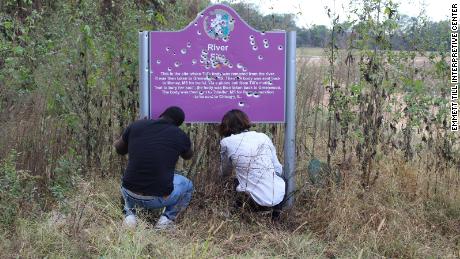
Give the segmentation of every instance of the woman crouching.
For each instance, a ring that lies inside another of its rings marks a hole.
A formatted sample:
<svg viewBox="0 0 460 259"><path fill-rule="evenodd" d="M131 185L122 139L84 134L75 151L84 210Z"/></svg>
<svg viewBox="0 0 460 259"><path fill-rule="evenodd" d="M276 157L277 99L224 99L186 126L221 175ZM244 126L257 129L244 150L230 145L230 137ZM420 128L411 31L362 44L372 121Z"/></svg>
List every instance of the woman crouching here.
<svg viewBox="0 0 460 259"><path fill-rule="evenodd" d="M240 208L247 205L251 211L272 211L272 219L278 220L285 194L285 181L281 178L282 172L282 166L279 161L276 154L276 150L270 138L263 133L252 131L248 131L251 125L248 117L244 112L235 109L230 111L225 114L219 127L219 134L224 138L220 141L221 151L221 172L222 176L229 176L234 168L236 172L235 187L237 192L236 207Z"/></svg>

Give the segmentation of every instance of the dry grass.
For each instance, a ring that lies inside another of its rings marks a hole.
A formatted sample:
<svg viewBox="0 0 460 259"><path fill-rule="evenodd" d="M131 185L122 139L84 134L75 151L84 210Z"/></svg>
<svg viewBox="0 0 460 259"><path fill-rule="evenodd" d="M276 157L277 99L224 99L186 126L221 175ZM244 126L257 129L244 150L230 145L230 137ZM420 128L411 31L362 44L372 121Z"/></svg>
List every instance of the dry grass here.
<svg viewBox="0 0 460 259"><path fill-rule="evenodd" d="M296 53L298 55L301 57L320 57L325 56L325 53L324 48L314 47L305 47L301 48L297 48Z"/></svg>
<svg viewBox="0 0 460 259"><path fill-rule="evenodd" d="M378 184L373 189L366 191L359 188L359 182L351 178L342 188L320 194L314 203L312 211L308 213L313 219L312 229L320 232L326 240L330 240L333 251L345 251L354 246L355 251L371 257L378 256L406 258L437 257L445 258L458 256L460 227L459 208L459 191L450 196L442 195L427 198L425 190L415 186L425 186L426 178L414 179L415 169L402 163L398 162L381 166L382 174ZM433 220L434 214L438 214L441 224L449 225L449 236ZM457 216L449 218L440 217L448 211L454 212ZM436 204L444 204L440 207L432 208L429 204L436 200ZM328 219L324 223L324 218Z"/></svg>
<svg viewBox="0 0 460 259"><path fill-rule="evenodd" d="M351 169L344 185L318 189L308 184L303 186L296 200L296 207L284 213L282 223L274 225L262 215L238 214L232 215L228 213L229 193L219 191L215 184L209 183L207 188L197 187L191 206L181 216L176 230L160 232L152 229L150 219L144 215L139 226L134 230L125 229L122 225L122 215L119 202L118 181L113 179L80 180L76 194L51 211L36 218L24 218L19 221L16 240L2 241L2 253L14 257L87 257L132 258L136 257L199 258L245 257L249 258L276 257L304 258L363 257L419 258L423 257L454 258L460 256L460 194L458 190L449 194L443 193L428 198L423 184L428 178L421 176L416 177L417 168L395 159L396 163L381 164L382 176L375 188L367 191L361 188ZM298 179L300 183L306 179Z"/></svg>
<svg viewBox="0 0 460 259"><path fill-rule="evenodd" d="M278 256L294 256L321 255L323 248L312 236L309 232L300 231L295 235L291 235L292 231L283 226L272 226L267 220L251 218L242 221L238 215L229 216L225 214L226 208L218 204L207 204L210 199L201 200L196 196L193 204L182 216L176 230L160 232L152 229L145 216L135 231L126 229L122 225L122 216L118 200L118 183L113 180L106 182L81 182L79 186L80 192L74 197L51 212L42 215L37 219L24 219L20 221L18 229L18 239L9 244L2 243L8 248L2 251L10 256L33 257L92 257L101 256L109 258L145 257L192 258L224 257L231 256L255 257ZM19 249L13 253L12 248Z"/></svg>

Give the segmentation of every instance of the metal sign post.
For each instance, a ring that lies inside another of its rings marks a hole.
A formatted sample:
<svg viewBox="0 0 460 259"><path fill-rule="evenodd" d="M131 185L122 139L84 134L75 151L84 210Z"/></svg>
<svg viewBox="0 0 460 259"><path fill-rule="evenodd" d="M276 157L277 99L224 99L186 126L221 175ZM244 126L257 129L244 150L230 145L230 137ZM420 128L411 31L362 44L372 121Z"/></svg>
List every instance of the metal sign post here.
<svg viewBox="0 0 460 259"><path fill-rule="evenodd" d="M150 96L149 91L149 64L148 60L149 54L149 44L148 32L144 31L139 33L139 106L140 118L144 118L149 117L149 100Z"/></svg>
<svg viewBox="0 0 460 259"><path fill-rule="evenodd" d="M289 31L287 34L287 43L286 68L287 72L286 97L286 121L285 126L284 157L284 178L287 184L287 195L288 199L285 204L286 207L291 207L293 204L293 196L295 189L295 169L296 165L295 142L295 133L296 123L295 119L296 111L296 31Z"/></svg>

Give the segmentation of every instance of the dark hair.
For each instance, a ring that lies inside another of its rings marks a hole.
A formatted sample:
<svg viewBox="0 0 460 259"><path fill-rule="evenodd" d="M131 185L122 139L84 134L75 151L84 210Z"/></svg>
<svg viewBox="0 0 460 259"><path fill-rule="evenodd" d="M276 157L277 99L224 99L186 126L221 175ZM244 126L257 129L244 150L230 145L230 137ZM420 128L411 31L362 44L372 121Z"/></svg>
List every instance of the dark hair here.
<svg viewBox="0 0 460 259"><path fill-rule="evenodd" d="M180 126L183 122L185 118L185 115L183 110L179 107L175 106L170 106L172 107L169 107L159 116L165 119L169 120L175 124L176 126Z"/></svg>
<svg viewBox="0 0 460 259"><path fill-rule="evenodd" d="M248 116L242 111L240 110L234 109L227 112L222 119L222 121L220 125L219 126L219 134L222 136L227 137L233 134L237 134L242 132L250 128L251 126Z"/></svg>

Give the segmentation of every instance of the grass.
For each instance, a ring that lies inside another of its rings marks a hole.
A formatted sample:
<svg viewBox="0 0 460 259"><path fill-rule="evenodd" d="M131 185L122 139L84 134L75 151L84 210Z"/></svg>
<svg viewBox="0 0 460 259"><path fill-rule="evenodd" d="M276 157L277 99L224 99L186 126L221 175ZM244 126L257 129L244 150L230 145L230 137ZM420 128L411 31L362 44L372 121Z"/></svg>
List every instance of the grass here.
<svg viewBox="0 0 460 259"><path fill-rule="evenodd" d="M273 227L266 219L258 219L240 220L238 215L228 217L221 213L225 208L208 204L201 204L196 196L194 202L182 216L175 231L160 231L154 230L146 218L141 218L140 223L135 230L125 229L122 225L122 216L119 204L118 183L113 179L106 182L82 182L79 187L80 191L66 203L64 203L52 213L45 213L37 219L23 219L18 222L18 239L13 244L2 244L9 248L20 247L19 251L8 256L35 257L89 257L118 258L156 257L177 258L191 258L228 257L234 256L251 258L273 256L292 256L321 255L324 247L319 241L314 238L312 232L298 231L295 235L291 235L292 231L282 226ZM211 202L208 198L205 202Z"/></svg>
<svg viewBox="0 0 460 259"><path fill-rule="evenodd" d="M382 177L378 185L370 191L362 191L351 169L348 178L341 186L318 188L307 184L302 187L296 199L296 207L284 214L282 223L274 225L261 215L238 214L228 215L229 193L218 192L213 183L206 188L198 187L190 206L180 217L175 231L158 231L153 229L149 218L143 215L136 230L123 228L118 189L119 183L115 178L107 179L80 180L74 195L61 203L51 211L32 218L21 218L17 225L17 238L13 240L2 239L1 245L4 256L33 258L45 257L156 258L221 258L225 257L252 258L274 257L279 258L389 257L410 258L432 257L437 258L454 258L460 256L460 192L442 193L432 197L427 197L423 186L427 178L420 177L416 180L418 185L408 186L416 169L415 165L406 165L398 162L380 167ZM303 179L298 179L300 187Z"/></svg>
<svg viewBox="0 0 460 259"><path fill-rule="evenodd" d="M296 55L300 57L318 57L327 58L326 48L312 47L300 47L296 49ZM418 59L420 59L424 57L429 57L429 55L434 53L429 51L424 51L423 53L419 52L415 52ZM347 50L345 49L339 49L338 51L340 55L345 56L346 56ZM396 50L390 51L395 54L395 55L402 52L403 51ZM357 54L359 53L358 50L354 49L352 53Z"/></svg>
<svg viewBox="0 0 460 259"><path fill-rule="evenodd" d="M326 56L324 49L325 48L311 47L303 47L301 48L297 48L296 50L296 54L300 56Z"/></svg>

